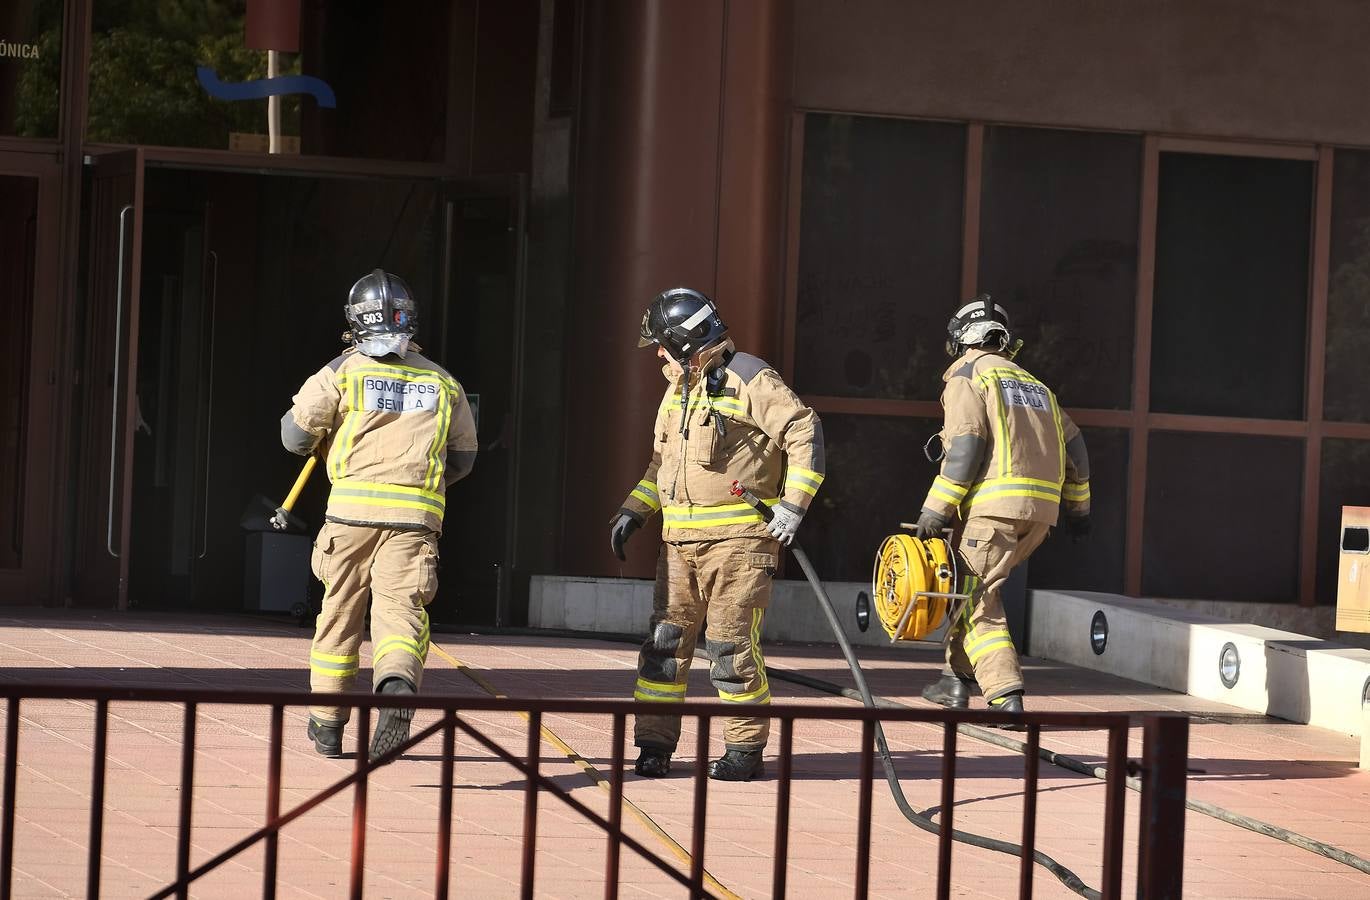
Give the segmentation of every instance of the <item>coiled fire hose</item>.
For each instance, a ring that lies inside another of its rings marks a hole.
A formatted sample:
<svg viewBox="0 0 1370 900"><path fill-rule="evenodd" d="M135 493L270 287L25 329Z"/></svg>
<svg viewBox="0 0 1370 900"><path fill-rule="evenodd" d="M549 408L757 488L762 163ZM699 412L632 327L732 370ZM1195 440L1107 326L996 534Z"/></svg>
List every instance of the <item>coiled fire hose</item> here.
<svg viewBox="0 0 1370 900"><path fill-rule="evenodd" d="M862 668L841 626L831 601L807 555L797 543L791 543L789 547L815 594L851 671L863 704L870 709L879 708L866 682ZM881 724L877 721L875 725L875 742L893 799L903 815L914 825L931 834L940 835L943 827L926 815L915 810L905 796L898 778ZM1088 886L1072 871L1039 850L1034 850L1033 859L1074 892L1091 900L1102 897L1100 892ZM1022 847L1017 844L953 828L951 835L954 841L1022 858ZM769 523L774 512L743 485L735 481L731 492L749 504Z"/></svg>

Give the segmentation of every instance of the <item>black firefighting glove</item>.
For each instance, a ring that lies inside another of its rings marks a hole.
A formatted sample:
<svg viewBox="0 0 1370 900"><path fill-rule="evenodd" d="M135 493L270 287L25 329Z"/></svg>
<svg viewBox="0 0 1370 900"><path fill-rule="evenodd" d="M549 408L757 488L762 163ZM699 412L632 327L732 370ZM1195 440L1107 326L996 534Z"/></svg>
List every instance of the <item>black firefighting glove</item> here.
<svg viewBox="0 0 1370 900"><path fill-rule="evenodd" d="M1087 537L1091 530L1090 518L1088 514L1068 516L1064 517L1064 526L1073 543L1079 543Z"/></svg>
<svg viewBox="0 0 1370 900"><path fill-rule="evenodd" d="M924 507L921 511L915 529L915 533L918 538L925 539L941 537L950 520L946 516Z"/></svg>
<svg viewBox="0 0 1370 900"><path fill-rule="evenodd" d="M625 511L621 511L611 525L610 543L613 554L621 561L626 561L624 546L633 533L641 526L638 519Z"/></svg>

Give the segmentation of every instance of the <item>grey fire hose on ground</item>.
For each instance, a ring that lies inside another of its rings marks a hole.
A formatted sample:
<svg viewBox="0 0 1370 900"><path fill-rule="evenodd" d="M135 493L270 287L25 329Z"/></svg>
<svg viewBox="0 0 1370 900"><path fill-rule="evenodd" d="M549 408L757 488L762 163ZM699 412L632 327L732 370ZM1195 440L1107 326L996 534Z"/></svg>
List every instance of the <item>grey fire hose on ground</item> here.
<svg viewBox="0 0 1370 900"><path fill-rule="evenodd" d="M1311 852L1370 875L1370 860L1273 824L1239 814L1207 802L1186 798L1188 809ZM877 705L865 683L863 674L819 578L802 549L795 545L790 547L815 593L857 683L858 692L797 673L774 673L775 677L852 699L859 699L869 708ZM888 781L902 812L921 828L940 834L938 827L927 818L915 819L897 782L882 731L877 723L877 739ZM1106 779L1107 769L1039 747L1040 758L1056 766L1099 779ZM962 724L958 726L958 732L990 744L1021 753L1026 751L1027 744L978 726ZM1098 892L1085 885L1071 872L1037 851L1033 859L1057 876L1066 886L1086 897L1098 897ZM1005 842L984 843L992 839L977 837L965 842L1021 857L1021 847ZM759 511L768 520L770 509L743 487L735 483L734 492ZM1140 779L1130 776L1125 778L1125 785L1134 791L1141 791ZM881 698L879 705L886 708L911 708L906 705ZM953 831L953 837L959 840L959 832Z"/></svg>
<svg viewBox="0 0 1370 900"><path fill-rule="evenodd" d="M834 607L808 557L797 543L792 543L788 548L798 562L817 598L850 669L864 705L872 709L879 708L868 686L856 655L839 622ZM940 835L943 828L926 814L916 811L905 796L898 778L881 724L877 721L875 725L875 742L892 796L901 812L912 824L929 833ZM1088 886L1072 871L1039 850L1034 850L1033 859L1074 892L1091 900L1102 897L1099 891ZM1020 845L953 828L952 840L1022 858L1022 849ZM769 523L773 515L772 510L744 486L734 481L732 493L747 502Z"/></svg>
<svg viewBox="0 0 1370 900"><path fill-rule="evenodd" d="M914 707L895 701L873 696L821 582L801 547L790 547L810 583L848 663L859 691L800 673L769 667L767 676L833 695L858 700L869 707L897 709ZM1186 798L1187 809L1302 849L1370 875L1370 860L1302 834L1209 803ZM550 638L591 639L640 646L642 636L612 632L546 628L450 626L434 622L432 630L439 633L510 635ZM877 722L876 739L894 799L906 818L923 830L940 835L940 827L925 815L917 813L906 801L894 773L883 731ZM1055 766L1093 778L1105 779L1107 769L1039 746L1039 758ZM1027 744L987 729L964 724L957 727L960 734L1019 753L1027 752ZM1039 851L1034 853L1034 860L1045 867L1076 892L1089 897L1101 896L1072 873ZM1021 857L1021 846L954 830L952 839ZM1140 779L1127 777L1124 784L1133 791L1140 791ZM761 504L763 517L769 518L769 508Z"/></svg>
<svg viewBox="0 0 1370 900"><path fill-rule="evenodd" d="M1370 860L1329 844L1263 821L1202 801L1186 798L1187 809L1299 848L1370 875ZM642 636L627 633L558 628L494 626L456 626L434 623L431 629L436 633L594 640L640 646ZM787 682L831 695L864 702L859 692L825 680L768 665L768 678ZM1038 748L1039 757L1050 764L1085 776L1104 780L1108 769L1043 747ZM958 733L1017 753L1026 752L1026 743L974 725L958 725ZM877 707L893 709L911 709L917 707L881 697L875 697ZM1129 789L1140 792L1140 779L1129 777L1124 782Z"/></svg>

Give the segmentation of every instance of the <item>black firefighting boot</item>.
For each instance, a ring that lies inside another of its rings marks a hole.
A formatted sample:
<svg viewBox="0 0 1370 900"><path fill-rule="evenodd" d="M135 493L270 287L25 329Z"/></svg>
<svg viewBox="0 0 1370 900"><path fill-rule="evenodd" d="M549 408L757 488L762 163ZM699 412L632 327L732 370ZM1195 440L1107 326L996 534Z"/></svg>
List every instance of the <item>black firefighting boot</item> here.
<svg viewBox="0 0 1370 900"><path fill-rule="evenodd" d="M307 731L309 739L313 741L316 752L323 756L336 759L342 755L343 724L323 722L311 716L309 720Z"/></svg>
<svg viewBox="0 0 1370 900"><path fill-rule="evenodd" d="M661 778L669 774L671 761L671 752L662 749L650 747L643 747L635 764L635 772L641 776L651 778Z"/></svg>
<svg viewBox="0 0 1370 900"><path fill-rule="evenodd" d="M954 674L943 674L940 679L922 690L921 694L924 699L951 709L963 709L967 708L972 687L974 682L960 677Z"/></svg>
<svg viewBox="0 0 1370 900"><path fill-rule="evenodd" d="M989 702L989 708L993 711L1022 715L1024 711L1023 700L1023 694L1021 690L1008 693ZM1022 731L1026 729L1021 724L1013 723L992 726L1003 730Z"/></svg>
<svg viewBox="0 0 1370 900"><path fill-rule="evenodd" d="M374 760L408 740L414 710L385 708L380 710L369 751L370 758ZM382 694L413 695L416 691L406 679L396 676L384 679L375 692Z"/></svg>
<svg viewBox="0 0 1370 900"><path fill-rule="evenodd" d="M728 748L723 756L709 764L708 773L710 778L723 781L746 781L763 774L763 763L761 750L749 751Z"/></svg>

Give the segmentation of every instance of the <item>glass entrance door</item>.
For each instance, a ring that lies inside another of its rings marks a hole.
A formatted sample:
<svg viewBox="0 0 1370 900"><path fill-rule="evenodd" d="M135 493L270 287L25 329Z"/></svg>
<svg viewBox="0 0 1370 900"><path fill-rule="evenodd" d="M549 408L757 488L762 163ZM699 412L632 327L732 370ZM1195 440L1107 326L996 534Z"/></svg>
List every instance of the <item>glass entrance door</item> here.
<svg viewBox="0 0 1370 900"><path fill-rule="evenodd" d="M517 184L457 185L433 179L275 174L150 166L147 171L140 262L141 285L132 481L130 604L145 608L230 611L248 608L267 567L251 528L286 495L303 461L280 447L280 419L303 381L345 350L343 304L351 284L375 267L396 273L408 282L419 300L419 342L425 355L447 368L480 403L481 452L474 475L450 490L439 594L432 613L437 621L494 622L507 556L517 277ZM329 483L319 468L294 509L313 534L322 523Z"/></svg>
<svg viewBox="0 0 1370 900"><path fill-rule="evenodd" d="M54 583L49 569L54 535L52 448L58 391L53 358L57 273L56 256L58 195L56 165L28 154L0 154L0 437L0 604L29 605L51 603Z"/></svg>

